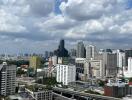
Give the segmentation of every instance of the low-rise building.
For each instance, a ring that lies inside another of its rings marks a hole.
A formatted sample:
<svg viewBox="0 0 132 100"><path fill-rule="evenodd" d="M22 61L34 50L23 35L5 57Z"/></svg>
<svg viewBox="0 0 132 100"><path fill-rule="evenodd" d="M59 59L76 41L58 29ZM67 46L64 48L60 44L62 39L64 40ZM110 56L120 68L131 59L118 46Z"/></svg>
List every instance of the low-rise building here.
<svg viewBox="0 0 132 100"><path fill-rule="evenodd" d="M26 91L36 100L52 100L52 90L47 88L43 86L31 85L30 86L26 86Z"/></svg>
<svg viewBox="0 0 132 100"><path fill-rule="evenodd" d="M119 98L124 97L127 95L128 95L129 87L128 83L120 82L121 81L115 82L113 82L109 81L106 85L104 89L104 95L107 96L115 97Z"/></svg>

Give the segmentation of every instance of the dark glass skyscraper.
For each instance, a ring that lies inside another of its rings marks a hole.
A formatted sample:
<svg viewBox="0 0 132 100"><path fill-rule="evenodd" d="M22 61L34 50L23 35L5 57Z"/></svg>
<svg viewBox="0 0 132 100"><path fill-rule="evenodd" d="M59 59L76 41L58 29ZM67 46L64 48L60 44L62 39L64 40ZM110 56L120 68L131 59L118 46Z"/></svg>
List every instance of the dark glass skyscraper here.
<svg viewBox="0 0 132 100"><path fill-rule="evenodd" d="M59 41L61 42L60 43L58 49L54 51L54 54L58 57L68 57L68 55L69 57L68 52L65 48L65 43L63 39Z"/></svg>

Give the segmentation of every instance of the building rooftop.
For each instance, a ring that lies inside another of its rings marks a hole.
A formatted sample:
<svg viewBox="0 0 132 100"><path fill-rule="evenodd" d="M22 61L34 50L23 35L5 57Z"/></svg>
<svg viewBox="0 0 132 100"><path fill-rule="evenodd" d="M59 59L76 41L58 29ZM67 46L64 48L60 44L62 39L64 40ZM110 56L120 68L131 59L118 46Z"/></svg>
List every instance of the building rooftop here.
<svg viewBox="0 0 132 100"><path fill-rule="evenodd" d="M46 86L42 86L41 84L41 86L36 84L34 85L26 85L26 88L33 92L37 92L42 91L51 90L53 88Z"/></svg>
<svg viewBox="0 0 132 100"><path fill-rule="evenodd" d="M18 95L10 95L9 98L11 100L25 100L23 98Z"/></svg>

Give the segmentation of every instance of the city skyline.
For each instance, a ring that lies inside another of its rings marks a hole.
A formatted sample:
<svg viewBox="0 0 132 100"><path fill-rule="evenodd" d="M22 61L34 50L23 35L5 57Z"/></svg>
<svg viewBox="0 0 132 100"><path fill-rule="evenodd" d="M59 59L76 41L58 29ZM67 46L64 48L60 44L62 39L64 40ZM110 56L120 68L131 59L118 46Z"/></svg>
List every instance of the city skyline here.
<svg viewBox="0 0 132 100"><path fill-rule="evenodd" d="M77 41L81 40L97 46L97 48L131 48L132 33L132 29L131 25L132 23L131 19L132 19L131 15L132 11L132 1L130 0L92 0L54 0L33 0L35 1L29 0L0 0L0 44L1 48L0 49L0 53L41 53L47 50L53 51L53 50L57 49L60 39L66 39L66 48L76 47Z"/></svg>

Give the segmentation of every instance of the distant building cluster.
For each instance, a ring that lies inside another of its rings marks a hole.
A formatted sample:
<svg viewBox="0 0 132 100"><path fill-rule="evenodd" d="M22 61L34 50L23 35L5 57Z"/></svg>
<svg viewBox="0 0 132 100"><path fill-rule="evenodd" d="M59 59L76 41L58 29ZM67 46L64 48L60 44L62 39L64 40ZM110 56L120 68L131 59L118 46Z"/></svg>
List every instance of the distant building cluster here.
<svg viewBox="0 0 132 100"><path fill-rule="evenodd" d="M21 81L29 84L32 85L34 84L33 89L36 84L35 82L39 83L38 91L34 91L26 88L26 92L27 92L36 100L52 100L52 91L50 90L46 90L40 91L43 89L39 85L45 82L44 78L45 79L46 79L50 82L47 78L56 78L55 83L60 84L63 86L69 86L69 84L78 83L75 85L82 86L84 85L82 84L87 84L83 87L88 86L91 90L94 86L93 85L93 79L94 81L95 85L98 80L108 81L104 84L104 95L108 96L119 97L123 97L129 94L132 94L131 82L121 82L117 79L131 79L132 81L132 49L120 50L122 49L97 49L96 45L88 44L84 44L84 42L80 41L76 44L76 48L71 48L73 49L67 50L65 47L65 41L61 39L59 45L57 49L53 51L45 51L45 54L29 54L13 56L5 55L1 55L0 57L3 62L4 60L11 61L27 61L30 63L28 64L20 64L22 62L17 62L17 64L21 66L17 66L13 65L6 63L6 62L0 65L0 95L5 96L15 94L16 85L16 78L21 79L23 80L17 80L17 81ZM90 81L92 85L90 88L90 85L86 83ZM113 82L109 80L113 79L117 81ZM29 76L33 78L33 80L30 80ZM16 74L18 74L17 78ZM27 78L29 78L28 82ZM22 75L20 74L23 73Z"/></svg>
<svg viewBox="0 0 132 100"><path fill-rule="evenodd" d="M65 44L64 40L61 40L59 45L58 49L54 51L54 55L49 57L49 63L48 68L49 66L49 72L52 73L53 69L57 68L56 69L57 75L57 80L59 79L59 75L62 76L58 73L62 73L59 71L63 71L61 72L64 73L64 69L62 70L59 69L58 66L65 66L74 65L75 67L73 72L77 72L76 73L72 75L75 75L75 80L86 81L90 78L95 78L102 79L114 77L124 77L128 78L132 77L131 73L132 63L131 59L132 55L132 49L125 50L117 49L119 50L111 49L103 49L97 50L96 46L94 45L89 44L87 45L85 44L81 41L78 42L76 48L72 48L69 52L65 48ZM62 82L65 83L64 80L65 79L61 79ZM68 74L66 74L67 76L65 77L68 77ZM57 81L60 82L60 81L61 80Z"/></svg>

